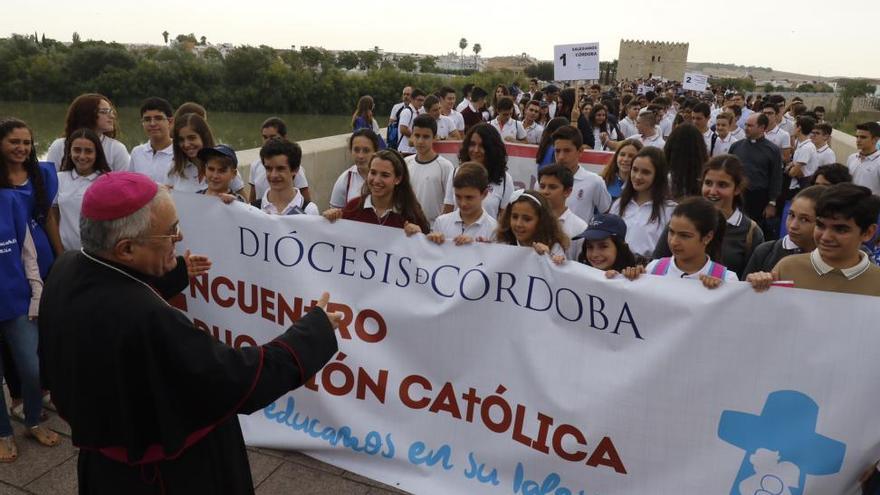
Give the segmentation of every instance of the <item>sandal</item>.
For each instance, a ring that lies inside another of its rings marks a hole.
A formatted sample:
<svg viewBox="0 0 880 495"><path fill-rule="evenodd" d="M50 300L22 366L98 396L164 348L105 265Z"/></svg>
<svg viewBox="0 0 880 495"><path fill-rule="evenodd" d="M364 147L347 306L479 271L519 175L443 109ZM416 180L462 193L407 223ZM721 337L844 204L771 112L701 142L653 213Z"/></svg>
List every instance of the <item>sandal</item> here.
<svg viewBox="0 0 880 495"><path fill-rule="evenodd" d="M50 429L40 425L28 428L25 432L25 435L33 439L44 446L53 447L60 444L60 439L59 435Z"/></svg>
<svg viewBox="0 0 880 495"><path fill-rule="evenodd" d="M15 461L18 455L17 448L13 436L12 435L5 437L0 437L0 463L10 463Z"/></svg>

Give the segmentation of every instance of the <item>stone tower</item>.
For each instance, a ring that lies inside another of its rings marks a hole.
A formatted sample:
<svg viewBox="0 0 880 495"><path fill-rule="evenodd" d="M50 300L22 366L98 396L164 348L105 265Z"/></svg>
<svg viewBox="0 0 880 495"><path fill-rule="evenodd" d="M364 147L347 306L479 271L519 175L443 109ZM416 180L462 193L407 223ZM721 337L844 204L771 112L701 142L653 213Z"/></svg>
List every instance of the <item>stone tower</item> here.
<svg viewBox="0 0 880 495"><path fill-rule="evenodd" d="M617 80L631 80L652 77L678 81L682 80L686 67L689 45L688 43L627 40L621 39L618 59Z"/></svg>

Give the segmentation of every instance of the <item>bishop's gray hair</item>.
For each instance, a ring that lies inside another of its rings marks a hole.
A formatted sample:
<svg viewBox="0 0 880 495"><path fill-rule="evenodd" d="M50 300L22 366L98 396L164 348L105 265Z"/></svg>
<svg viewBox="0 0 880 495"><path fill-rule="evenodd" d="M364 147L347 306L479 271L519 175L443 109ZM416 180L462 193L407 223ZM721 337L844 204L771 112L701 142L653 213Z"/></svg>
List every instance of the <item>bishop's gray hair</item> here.
<svg viewBox="0 0 880 495"><path fill-rule="evenodd" d="M133 213L125 217L117 219L104 221L92 220L81 215L80 220L80 229L81 243L84 250L94 253L110 253L119 241L126 239L135 239L148 234L151 225L153 208L163 201L171 201L171 197L166 188L160 186L157 193L151 201Z"/></svg>

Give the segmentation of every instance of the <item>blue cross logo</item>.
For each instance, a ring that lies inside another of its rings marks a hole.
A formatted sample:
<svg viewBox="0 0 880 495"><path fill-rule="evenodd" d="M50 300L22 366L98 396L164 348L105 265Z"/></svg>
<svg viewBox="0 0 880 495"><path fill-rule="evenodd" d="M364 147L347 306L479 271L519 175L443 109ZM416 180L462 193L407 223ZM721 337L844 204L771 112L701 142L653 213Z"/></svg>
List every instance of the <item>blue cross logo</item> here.
<svg viewBox="0 0 880 495"><path fill-rule="evenodd" d="M737 411L723 411L719 422L718 433L719 438L745 451L744 458L729 495L802 495L807 475L818 476L838 473L842 466L846 450L844 443L816 433L819 407L809 396L797 391L784 390L770 393L760 415Z"/></svg>

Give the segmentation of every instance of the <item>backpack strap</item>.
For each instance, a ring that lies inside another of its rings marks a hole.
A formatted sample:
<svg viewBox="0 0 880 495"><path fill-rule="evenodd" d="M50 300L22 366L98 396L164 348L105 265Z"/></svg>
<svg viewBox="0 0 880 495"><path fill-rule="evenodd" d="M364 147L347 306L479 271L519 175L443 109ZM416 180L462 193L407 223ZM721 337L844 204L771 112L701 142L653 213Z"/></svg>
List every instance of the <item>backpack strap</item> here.
<svg viewBox="0 0 880 495"><path fill-rule="evenodd" d="M672 259L671 257L665 257L658 260L651 272L652 275L666 275L669 269Z"/></svg>
<svg viewBox="0 0 880 495"><path fill-rule="evenodd" d="M714 261L712 261L709 268L709 275L714 278L719 278L717 279L725 280L725 278L727 271L726 267Z"/></svg>
<svg viewBox="0 0 880 495"><path fill-rule="evenodd" d="M711 144L709 154L710 158L711 157L714 151L715 146L718 138L718 135L713 131L711 138Z"/></svg>
<svg viewBox="0 0 880 495"><path fill-rule="evenodd" d="M753 242L754 232L757 227L756 221L750 219L750 224L749 229L746 236L745 243L745 251L747 255L751 254Z"/></svg>

